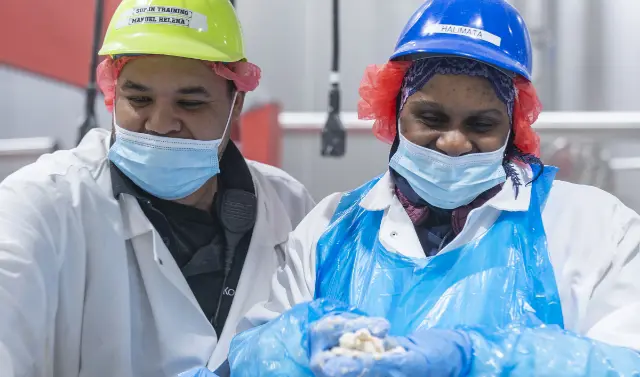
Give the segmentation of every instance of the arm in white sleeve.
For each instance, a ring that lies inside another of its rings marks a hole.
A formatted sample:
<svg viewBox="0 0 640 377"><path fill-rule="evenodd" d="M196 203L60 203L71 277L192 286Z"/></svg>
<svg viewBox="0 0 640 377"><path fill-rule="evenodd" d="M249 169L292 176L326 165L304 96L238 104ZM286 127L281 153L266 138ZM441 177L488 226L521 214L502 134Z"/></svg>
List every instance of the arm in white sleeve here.
<svg viewBox="0 0 640 377"><path fill-rule="evenodd" d="M618 202L610 214L609 228L599 230L607 240L608 248L597 251L607 256L604 264L595 266L595 277L589 290L582 293L589 299L584 312L579 315L581 319L572 331L564 331L553 327L508 329L497 333L486 330L469 331L473 347L474 358L472 375L490 375L511 372L515 375L530 376L623 376L640 375L640 295L640 215Z"/></svg>
<svg viewBox="0 0 640 377"><path fill-rule="evenodd" d="M635 376L640 374L640 354L629 348L615 346L553 327L529 328L520 327L497 331L481 329L472 329L464 331L470 338L473 356L469 376L480 376L509 375L540 377L546 376L569 377L622 376Z"/></svg>
<svg viewBox="0 0 640 377"><path fill-rule="evenodd" d="M278 252L279 266L272 279L270 297L268 301L257 305L250 309L238 326L238 332L260 325L276 317L296 305L313 299L315 284L315 269L316 245L319 239L326 230L341 198L341 194L333 194L323 200L303 219L299 225L290 235L286 246Z"/></svg>
<svg viewBox="0 0 640 377"><path fill-rule="evenodd" d="M612 242L611 250L602 250L603 254L608 252L612 255L607 264L599 266L600 274L593 287L583 323L580 330L588 337L615 345L627 347L640 351L640 299L640 216L629 208L620 203L615 207L611 223L612 227L610 231Z"/></svg>
<svg viewBox="0 0 640 377"><path fill-rule="evenodd" d="M24 184L19 177L11 177L0 185L0 375L9 377L18 376L40 376L51 373L53 350L52 328L57 304L58 280L62 257L58 248L64 222L57 207L63 207L62 203L56 204L50 181L40 186L32 183Z"/></svg>

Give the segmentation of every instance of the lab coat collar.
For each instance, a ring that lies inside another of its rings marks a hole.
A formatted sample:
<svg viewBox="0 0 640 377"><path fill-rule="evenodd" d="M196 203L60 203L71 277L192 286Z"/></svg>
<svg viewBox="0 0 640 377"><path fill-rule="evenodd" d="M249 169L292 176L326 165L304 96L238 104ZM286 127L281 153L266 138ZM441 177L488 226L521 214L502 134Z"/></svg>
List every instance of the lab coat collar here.
<svg viewBox="0 0 640 377"><path fill-rule="evenodd" d="M117 201L119 201L122 215L123 225L123 235L126 241L128 240L145 233L149 232L153 230L153 226L142 210L137 199L133 196L129 194L122 194Z"/></svg>
<svg viewBox="0 0 640 377"><path fill-rule="evenodd" d="M254 183L256 190L258 201L258 213L252 242L259 242L254 239L263 237L269 240L264 242L271 247L286 242L291 227L282 226L281 222L288 217L287 211L281 203L273 200L273 198L277 198L277 193L267 193L265 183L260 181L253 176ZM141 208L136 198L128 194L122 194L119 199L121 206L124 236L127 240L149 231L153 230L153 226L147 218ZM261 229L270 229L263 233ZM256 237L258 231L261 237Z"/></svg>
<svg viewBox="0 0 640 377"><path fill-rule="evenodd" d="M122 222L122 229L123 237L128 240L152 230L153 226L147 219L134 196L127 194L120 195L118 199L115 198L112 177L112 173L107 157L110 146L110 131L103 129L94 129L88 133L77 148L75 153L81 155L80 158L87 159L91 155L95 156L99 154L102 168L96 178L96 180L107 196L111 200L120 207Z"/></svg>
<svg viewBox="0 0 640 377"><path fill-rule="evenodd" d="M519 212L528 210L529 204L531 197L531 185L526 184L532 180L532 172L530 167L526 166L513 165L519 178L522 183L519 187L518 196L515 195L515 187L511 179L507 178L501 190L492 198L483 205L489 206L502 211ZM393 180L388 170L361 201L360 206L365 209L371 211L378 211L388 209L396 198L395 196Z"/></svg>
<svg viewBox="0 0 640 377"><path fill-rule="evenodd" d="M531 190L532 186L529 184L533 178L531 168L527 165L520 165L512 164L517 174L521 184L518 188L518 194L516 198L516 189L511 178L507 178L501 190L485 204L501 211L518 212L523 212L528 210L531 198Z"/></svg>

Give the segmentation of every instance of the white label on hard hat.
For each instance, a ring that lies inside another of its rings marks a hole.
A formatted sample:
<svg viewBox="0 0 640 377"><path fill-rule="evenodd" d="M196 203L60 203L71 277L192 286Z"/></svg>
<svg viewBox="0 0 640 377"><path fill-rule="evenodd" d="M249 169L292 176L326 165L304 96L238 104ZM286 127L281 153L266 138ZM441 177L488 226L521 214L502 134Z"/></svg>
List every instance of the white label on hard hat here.
<svg viewBox="0 0 640 377"><path fill-rule="evenodd" d="M116 25L117 29L129 26L143 24L156 24L171 25L191 28L200 31L207 31L208 27L207 22L207 16L184 8L160 6L145 6L131 9L123 13Z"/></svg>
<svg viewBox="0 0 640 377"><path fill-rule="evenodd" d="M450 34L461 35L483 40L493 44L499 47L501 43L501 38L498 36L484 30L462 26L455 25L439 24L429 24L425 29L425 33L442 34Z"/></svg>

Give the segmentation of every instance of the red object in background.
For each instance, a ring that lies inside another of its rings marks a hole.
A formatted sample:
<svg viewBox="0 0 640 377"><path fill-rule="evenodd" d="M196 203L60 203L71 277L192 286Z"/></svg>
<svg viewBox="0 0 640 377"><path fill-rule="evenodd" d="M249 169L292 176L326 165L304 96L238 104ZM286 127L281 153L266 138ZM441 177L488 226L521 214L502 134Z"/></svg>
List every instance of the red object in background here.
<svg viewBox="0 0 640 377"><path fill-rule="evenodd" d="M572 155L570 147L567 146L554 152L549 158L543 161L548 164L556 167L559 169L556 175L556 179L563 180L571 180L574 173L574 156Z"/></svg>
<svg viewBox="0 0 640 377"><path fill-rule="evenodd" d="M77 86L85 87L88 83L95 14L95 2L90 0L44 0L34 1L8 0L2 7L2 21L0 25L0 63L12 66ZM103 35L120 0L105 0Z"/></svg>
<svg viewBox="0 0 640 377"><path fill-rule="evenodd" d="M241 151L245 158L271 165L277 167L281 167L282 135L282 130L279 123L278 118L281 109L278 104L266 104L255 108L243 114L240 120L239 127L235 127L235 132L232 132L231 138L235 141L239 143Z"/></svg>
<svg viewBox="0 0 640 377"><path fill-rule="evenodd" d="M89 74L95 16L95 2L90 0L39 0L36 4L32 1L11 0L2 7L2 21L0 25L0 64L4 64L80 87L86 87ZM281 142L282 134L278 121L280 106L276 104L268 104L256 108L242 115L239 127L235 127L232 138L240 143L242 151L246 158L275 166L281 166ZM109 22L121 0L104 0L103 38Z"/></svg>

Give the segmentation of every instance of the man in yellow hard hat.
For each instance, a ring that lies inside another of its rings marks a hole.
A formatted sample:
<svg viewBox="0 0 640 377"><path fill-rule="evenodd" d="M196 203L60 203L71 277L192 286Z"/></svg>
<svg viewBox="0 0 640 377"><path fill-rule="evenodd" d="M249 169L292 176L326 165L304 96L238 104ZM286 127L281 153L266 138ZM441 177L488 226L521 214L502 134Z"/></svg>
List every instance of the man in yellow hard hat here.
<svg viewBox="0 0 640 377"><path fill-rule="evenodd" d="M246 60L239 22L229 0L123 0L112 19L100 54L107 56L98 69L98 81L113 116L113 130L96 129L88 133L77 148L48 155L10 176L0 186L0 376L36 376L147 377L174 376L193 368L215 368L224 360L238 320L255 304L268 298L271 277L281 263L282 249L290 231L315 204L304 187L280 169L245 160L228 137L241 112L245 93L257 87L261 70Z"/></svg>

